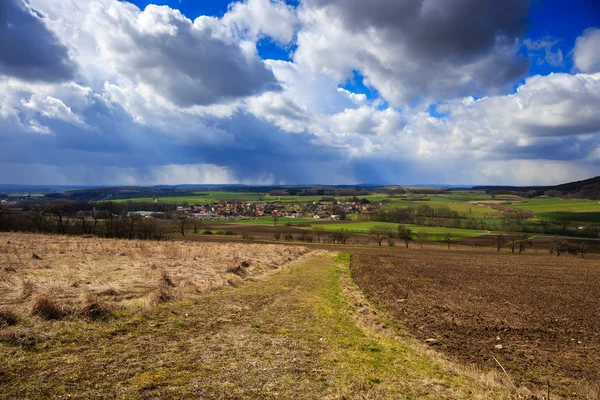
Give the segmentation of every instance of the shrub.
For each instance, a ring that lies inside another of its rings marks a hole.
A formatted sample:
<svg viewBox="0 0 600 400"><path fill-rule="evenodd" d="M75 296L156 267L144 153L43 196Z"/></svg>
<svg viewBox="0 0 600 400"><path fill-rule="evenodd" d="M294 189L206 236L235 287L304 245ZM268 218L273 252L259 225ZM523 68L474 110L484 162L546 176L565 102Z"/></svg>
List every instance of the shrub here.
<svg viewBox="0 0 600 400"><path fill-rule="evenodd" d="M274 239L278 241L280 240L281 236L282 235L278 232L277 231L274 235Z"/></svg>

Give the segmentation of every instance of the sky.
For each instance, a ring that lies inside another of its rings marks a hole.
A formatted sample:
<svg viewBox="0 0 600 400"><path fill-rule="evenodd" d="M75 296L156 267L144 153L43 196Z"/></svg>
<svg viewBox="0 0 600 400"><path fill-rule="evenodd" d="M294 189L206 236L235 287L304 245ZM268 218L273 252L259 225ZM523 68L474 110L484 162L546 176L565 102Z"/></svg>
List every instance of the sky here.
<svg viewBox="0 0 600 400"><path fill-rule="evenodd" d="M325 184L471 184L548 185L600 176L600 2L593 0L292 0L193 1L189 0L1 0L0 5L0 184L67 185L247 184L258 185Z"/></svg>

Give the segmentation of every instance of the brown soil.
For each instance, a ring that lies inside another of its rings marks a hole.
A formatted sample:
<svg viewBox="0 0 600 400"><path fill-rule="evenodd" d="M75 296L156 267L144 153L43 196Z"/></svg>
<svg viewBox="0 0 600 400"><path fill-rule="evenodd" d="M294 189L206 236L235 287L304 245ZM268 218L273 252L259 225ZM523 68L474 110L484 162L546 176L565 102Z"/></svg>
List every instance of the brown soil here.
<svg viewBox="0 0 600 400"><path fill-rule="evenodd" d="M546 391L549 378L552 393L569 398L597 398L600 379L600 268L598 260L577 258L573 256L556 257L546 253L517 255L487 251L451 251L358 248L353 251L352 276L365 292L380 305L401 320L415 336L465 363L498 369L500 362L517 385L528 387L540 395Z"/></svg>

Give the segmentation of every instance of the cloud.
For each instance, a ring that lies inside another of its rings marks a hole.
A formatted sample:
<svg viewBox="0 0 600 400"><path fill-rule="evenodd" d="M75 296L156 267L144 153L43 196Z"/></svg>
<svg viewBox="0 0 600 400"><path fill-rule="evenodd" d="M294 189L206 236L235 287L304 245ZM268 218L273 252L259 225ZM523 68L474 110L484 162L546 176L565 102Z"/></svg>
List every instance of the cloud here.
<svg viewBox="0 0 600 400"><path fill-rule="evenodd" d="M357 0L305 0L299 14L303 25L298 34L298 48L294 56L295 61L313 70L330 74L340 81L349 77L355 69L364 74L366 84L378 90L384 98L396 107L415 101L500 90L510 85L527 71L529 61L518 55L518 40L526 31L529 1L513 0L501 3L473 0L448 1L434 0L405 0L401 2L393 0L380 0L374 3Z"/></svg>
<svg viewBox="0 0 600 400"><path fill-rule="evenodd" d="M577 69L583 72L600 72L600 28L590 28L585 31L582 36L578 37L576 41L575 47L573 52L574 64Z"/></svg>
<svg viewBox="0 0 600 400"><path fill-rule="evenodd" d="M26 108L35 111L48 118L57 119L76 124L83 124L81 118L72 111L71 108L65 105L62 100L49 96L44 96L36 94L31 96L30 101L22 100L22 105Z"/></svg>
<svg viewBox="0 0 600 400"><path fill-rule="evenodd" d="M222 21L232 32L236 36L252 40L256 42L262 37L268 37L283 45L286 45L292 42L298 22L295 10L292 6L287 5L283 0L247 0L243 2L232 3L228 12L223 16Z"/></svg>
<svg viewBox="0 0 600 400"><path fill-rule="evenodd" d="M558 40L550 38L543 39L534 41L530 39L526 39L522 42L527 49L530 56L537 59L539 64L546 62L550 65L555 67L562 66L564 62L563 52L560 48L553 50L554 46L558 44Z"/></svg>
<svg viewBox="0 0 600 400"><path fill-rule="evenodd" d="M589 72L530 77L513 90L527 63L516 55L527 46L531 57L558 62L555 39L522 40L527 14L526 2L506 2L506 10L491 2L426 0L378 1L379 8L357 0L303 0L297 8L275 0L249 0L233 4L223 18L201 16L193 21L174 9L152 5L142 10L129 3L112 0L29 0L44 15L43 22L68 48L68 53L77 65L77 81L43 82L0 76L0 182L26 183L119 184L197 183L332 184L371 183L485 183L526 184L582 178L600 170L600 121L595 105L600 103L600 73ZM261 60L256 45L262 39L297 49L292 61ZM354 76L364 76L363 83L376 89L367 96L346 83ZM473 22L481 18L483 28ZM588 30L582 37L592 37Z"/></svg>
<svg viewBox="0 0 600 400"><path fill-rule="evenodd" d="M44 19L23 0L1 0L0 5L0 76L2 74L27 80L40 81L65 81L73 78L76 72L76 67L70 58L66 47L60 43L55 34L49 30L45 24Z"/></svg>

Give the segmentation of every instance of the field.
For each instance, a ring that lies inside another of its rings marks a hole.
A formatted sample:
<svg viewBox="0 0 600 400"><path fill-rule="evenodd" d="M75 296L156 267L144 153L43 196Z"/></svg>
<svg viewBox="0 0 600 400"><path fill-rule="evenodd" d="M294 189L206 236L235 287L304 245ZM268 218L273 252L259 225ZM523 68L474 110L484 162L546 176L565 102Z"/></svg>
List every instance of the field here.
<svg viewBox="0 0 600 400"><path fill-rule="evenodd" d="M490 233L486 231L435 227L429 227L406 224L402 225L409 228L415 233L422 230L429 234L428 239L430 241L443 241L445 233L452 233L452 240L480 236ZM312 223L312 228L318 226L322 226L326 231L331 232L343 230L351 234L368 235L370 230L371 229L376 226L387 226L397 230L398 224L392 223L368 221L356 222L329 223L317 224Z"/></svg>
<svg viewBox="0 0 600 400"><path fill-rule="evenodd" d="M542 196L537 198L528 199L523 203L512 205L510 207L518 209L532 210L537 218L556 220L562 220L589 223L600 223L600 202L596 201L580 199L565 199Z"/></svg>
<svg viewBox="0 0 600 400"><path fill-rule="evenodd" d="M497 372L461 366L418 342L388 316L374 308L350 279L350 255L288 246L173 242L158 243L33 235L3 234L0 260L2 275L0 326L0 399L75 398L179 399L186 398L253 399L342 399L445 398L504 399L529 392L511 387L507 379ZM80 305L79 292L92 292L113 305L110 313L97 319L88 307L85 313L52 314L40 311L67 310ZM130 304L148 296L158 285L176 294L155 303ZM37 292L51 295L54 307L37 303ZM184 290L190 282L195 289ZM35 291L29 295L25 288Z"/></svg>
<svg viewBox="0 0 600 400"><path fill-rule="evenodd" d="M33 242L28 234L1 234L0 239L0 307L11 310L23 318L36 314L35 305L43 299L48 299L55 303L57 314L77 315L80 308L91 302L114 310L149 307L161 301L161 297L175 299L221 288L239 285L243 281L280 267L306 253L307 248L275 245L231 244L205 243L200 246L182 242L154 242L111 240L92 238L73 238L49 235L37 237Z"/></svg>
<svg viewBox="0 0 600 400"><path fill-rule="evenodd" d="M598 308L600 269L597 260L529 253L521 256L511 254L476 251L440 251L428 250L356 249L352 262L352 276L360 287L378 304L397 318L419 339L465 364L475 364L485 368L500 370L500 363L516 385L526 387L541 396L547 389L548 379L554 397L597 399L599 395L597 384L600 380L600 308Z"/></svg>

